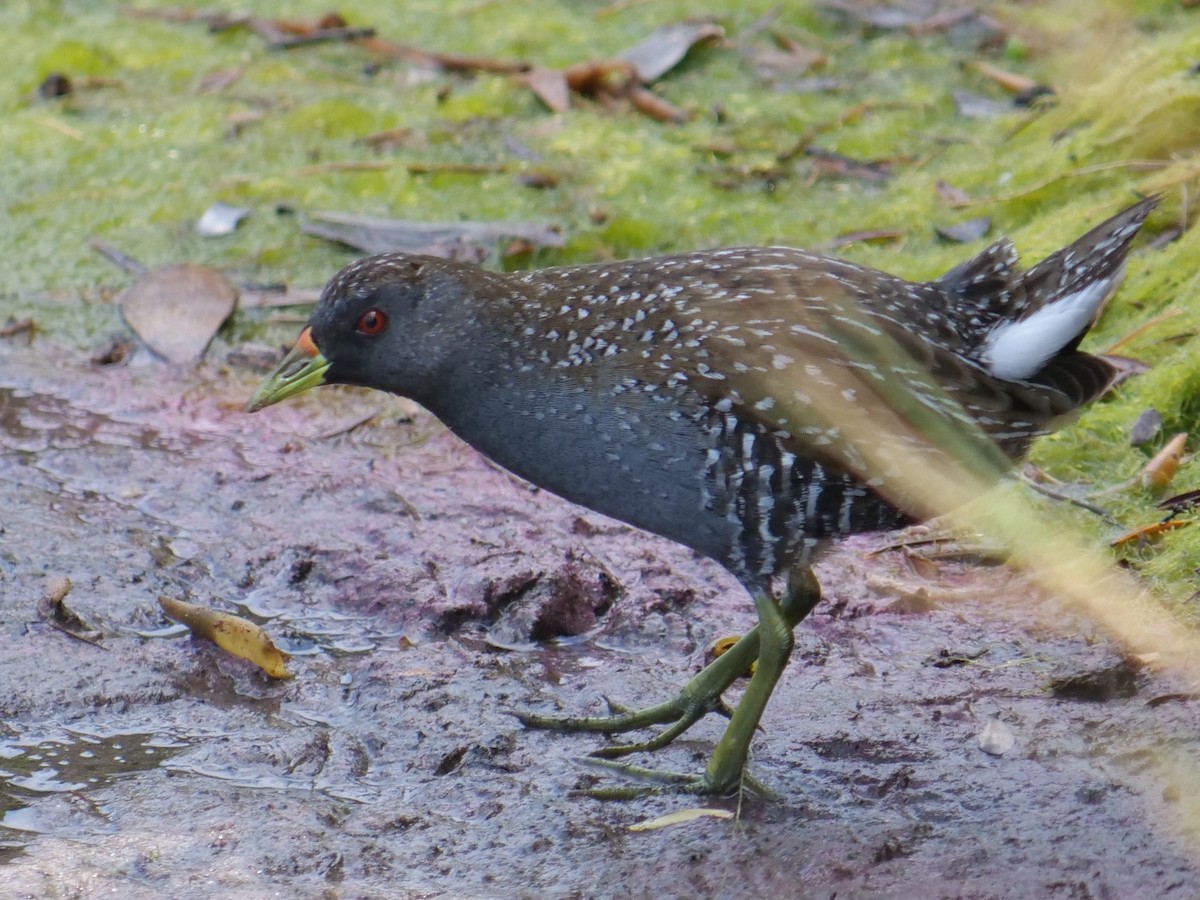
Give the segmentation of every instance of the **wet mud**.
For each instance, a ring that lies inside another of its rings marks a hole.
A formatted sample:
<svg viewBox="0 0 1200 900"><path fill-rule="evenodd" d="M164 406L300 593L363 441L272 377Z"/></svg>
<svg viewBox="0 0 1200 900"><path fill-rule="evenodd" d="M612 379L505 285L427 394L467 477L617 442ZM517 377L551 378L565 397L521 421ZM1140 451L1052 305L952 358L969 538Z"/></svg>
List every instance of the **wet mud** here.
<svg viewBox="0 0 1200 900"><path fill-rule="evenodd" d="M684 550L534 491L484 462L420 409L383 395L330 389L251 417L240 412L256 375L216 368L185 376L148 363L101 367L10 342L0 348L0 873L4 896L443 897L1193 897L1200 893L1200 833L1180 814L1183 785L1171 773L1196 770L1197 703L1185 685L1125 657L1093 625L1008 570L946 563L917 571L897 552L872 555L882 538L854 539L824 559L818 569L827 599L797 633L797 649L755 739L750 770L777 794L714 801L668 795L608 804L575 793L612 778L577 761L607 738L524 730L511 710L601 713L605 697L639 706L665 698L703 664L709 643L753 624L752 604L720 569ZM279 682L170 626L156 602L163 595L252 616L292 653L293 679ZM724 723L714 716L644 763L685 772L701 769ZM38 613L38 600L54 578L72 580L65 604L93 629L76 639ZM699 804L737 814L637 833L629 825ZM1000 757L983 752L976 738L991 720L1004 722L1016 743Z"/></svg>

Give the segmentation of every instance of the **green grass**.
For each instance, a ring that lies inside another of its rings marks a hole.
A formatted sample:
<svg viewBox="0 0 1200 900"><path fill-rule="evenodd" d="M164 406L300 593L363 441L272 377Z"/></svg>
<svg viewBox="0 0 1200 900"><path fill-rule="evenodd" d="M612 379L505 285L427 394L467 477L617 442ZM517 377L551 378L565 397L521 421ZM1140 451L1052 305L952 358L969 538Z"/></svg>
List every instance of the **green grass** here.
<svg viewBox="0 0 1200 900"><path fill-rule="evenodd" d="M982 121L957 115L950 91L960 88L1004 101L1007 95L970 66L982 54L947 35L870 34L811 4L785 5L776 27L830 58L821 75L843 80L843 90L820 93L777 92L759 78L736 45L740 34L777 4L768 0L716 0L702 7L726 28L731 44L699 49L654 88L694 116L685 126L661 125L627 108L610 111L583 100L565 115L552 115L513 78L498 75L454 76L378 61L358 47L330 44L277 52L243 29L214 34L202 26L126 16L116 2L9 0L0 11L7 60L0 78L0 246L6 248L0 315L34 315L42 329L69 345L93 346L121 325L111 300L130 279L86 247L92 234L151 266L185 259L222 267L238 280L316 287L355 254L299 233L295 216L277 210L338 210L421 219L520 219L559 224L567 246L518 260L522 265L545 265L731 244L819 245L843 233L875 228L903 231L896 243L847 245L843 255L912 278L933 277L1003 234L1012 235L1028 261L1052 251L1148 189L1168 193L1147 230L1153 235L1178 220L1200 167L1200 76L1194 74L1196 13L1173 0L991 4L1011 36L989 59L1059 90L1053 104ZM1132 259L1126 284L1087 344L1102 349L1168 308L1180 311L1121 348L1153 368L1036 449L1035 459L1063 480L1110 484L1132 475L1155 448L1129 449L1126 431L1142 408L1157 407L1173 431L1198 431L1200 367L1190 336L1200 327L1200 234L1194 228L1163 250ZM419 46L558 66L619 52L654 29L697 11L691 2L634 2L614 10L599 2L359 1L338 7L353 25L374 25L383 37ZM1175 593L1191 594L1200 542L1199 528L1173 533L1159 550L1135 551L1144 572ZM814 178L808 159L779 160L809 132L818 146L857 158L893 160L894 178L882 185L829 176ZM253 208L253 214L232 237L198 238L192 223L216 199ZM933 228L978 215L993 217L993 233L973 246L941 243ZM1117 515L1133 524L1154 519L1153 498L1136 489L1104 499ZM262 15L317 16L329 10L328 0L281 0L252 4ZM507 172L411 175L408 163L505 163ZM53 70L67 73L81 88L65 100L36 99L36 85ZM374 132L408 128L414 138L403 148L377 152L358 140ZM205 74L236 67L242 75L230 88L205 95L196 90ZM983 202L953 210L937 195L936 182L945 180ZM535 191L516 182L523 167L556 172L558 187ZM232 327L237 336L262 334L262 313L244 312ZM319 164L385 163L381 170L318 169ZM1110 535L1093 518L1073 516L1098 539ZM534 164L512 152L514 140L542 158ZM1174 486L1192 488L1196 473L1185 465ZM1126 164L1154 160L1154 170Z"/></svg>

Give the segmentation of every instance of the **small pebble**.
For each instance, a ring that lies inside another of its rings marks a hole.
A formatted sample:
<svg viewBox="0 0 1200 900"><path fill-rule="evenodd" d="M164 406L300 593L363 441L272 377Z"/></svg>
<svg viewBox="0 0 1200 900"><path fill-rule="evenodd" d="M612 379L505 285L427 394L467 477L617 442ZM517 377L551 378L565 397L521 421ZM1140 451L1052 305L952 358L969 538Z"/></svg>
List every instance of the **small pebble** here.
<svg viewBox="0 0 1200 900"><path fill-rule="evenodd" d="M1002 756L1015 745L1015 738L1011 730L1004 723L997 719L993 719L988 721L977 737L978 744L983 751L994 756Z"/></svg>

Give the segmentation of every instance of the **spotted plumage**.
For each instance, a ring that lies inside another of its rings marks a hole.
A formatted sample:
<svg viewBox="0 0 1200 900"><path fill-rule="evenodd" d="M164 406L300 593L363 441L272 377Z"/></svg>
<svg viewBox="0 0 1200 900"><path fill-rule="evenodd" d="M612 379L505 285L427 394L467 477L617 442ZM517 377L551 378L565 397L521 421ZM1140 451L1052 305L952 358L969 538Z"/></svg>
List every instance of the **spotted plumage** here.
<svg viewBox="0 0 1200 900"><path fill-rule="evenodd" d="M704 790L725 790L740 771L754 726L790 648L790 629L816 601L816 582L799 582L776 607L769 598L772 578L807 566L821 546L845 534L898 527L910 514L890 460L914 454L934 466L947 462L939 442L879 415L901 398L927 420L983 431L982 451L1016 460L1039 435L1108 388L1114 371L1106 361L1076 349L1117 283L1132 239L1157 201L1151 197L1132 206L1024 272L1011 243L1003 240L935 281L916 283L835 258L788 248L733 248L638 260L502 274L440 259L399 254L365 258L343 269L327 286L296 348L250 404L253 410L325 381L382 388L418 400L473 446L511 471L565 498L693 548L724 565L755 595L763 631L760 665L766 685L735 716L703 779ZM735 676L734 663L701 673L679 700L640 714L574 721L576 727L623 731L680 716L668 738L714 706ZM760 652L757 632L739 645L740 662ZM650 742L618 748L623 752L660 746Z"/></svg>
<svg viewBox="0 0 1200 900"><path fill-rule="evenodd" d="M1118 279L1130 241L1154 203L1137 204L1024 273L1011 243L1003 240L934 282L915 283L837 259L789 248L734 248L642 260L500 274L438 259L400 255L372 257L347 266L328 286L312 319L312 337L331 363L326 379L383 387L417 398L468 441L509 469L578 503L684 543L724 564L747 585L759 585L829 537L901 525L907 515L880 498L882 473L867 472L853 446L843 445L828 414L806 419L819 388L834 389L837 369L852 369L862 383L901 380L946 418L970 418L1014 458L1065 414L1098 395L1111 381L1109 364L1074 349ZM360 309L392 304L393 341L377 344L353 331ZM854 345L896 348L887 359L853 351ZM847 413L856 408L855 388L836 388Z"/></svg>

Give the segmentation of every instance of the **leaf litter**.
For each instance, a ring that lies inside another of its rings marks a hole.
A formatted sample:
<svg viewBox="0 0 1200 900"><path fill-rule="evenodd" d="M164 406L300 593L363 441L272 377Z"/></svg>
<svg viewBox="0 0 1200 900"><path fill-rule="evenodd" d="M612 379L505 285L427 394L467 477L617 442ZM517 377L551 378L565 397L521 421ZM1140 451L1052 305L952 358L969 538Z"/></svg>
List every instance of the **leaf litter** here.
<svg viewBox="0 0 1200 900"><path fill-rule="evenodd" d="M218 330L232 314L236 306L238 291L225 275L215 269L190 263L162 266L148 271L120 296L119 304L124 320L150 350L170 363L190 367L198 363Z"/></svg>

